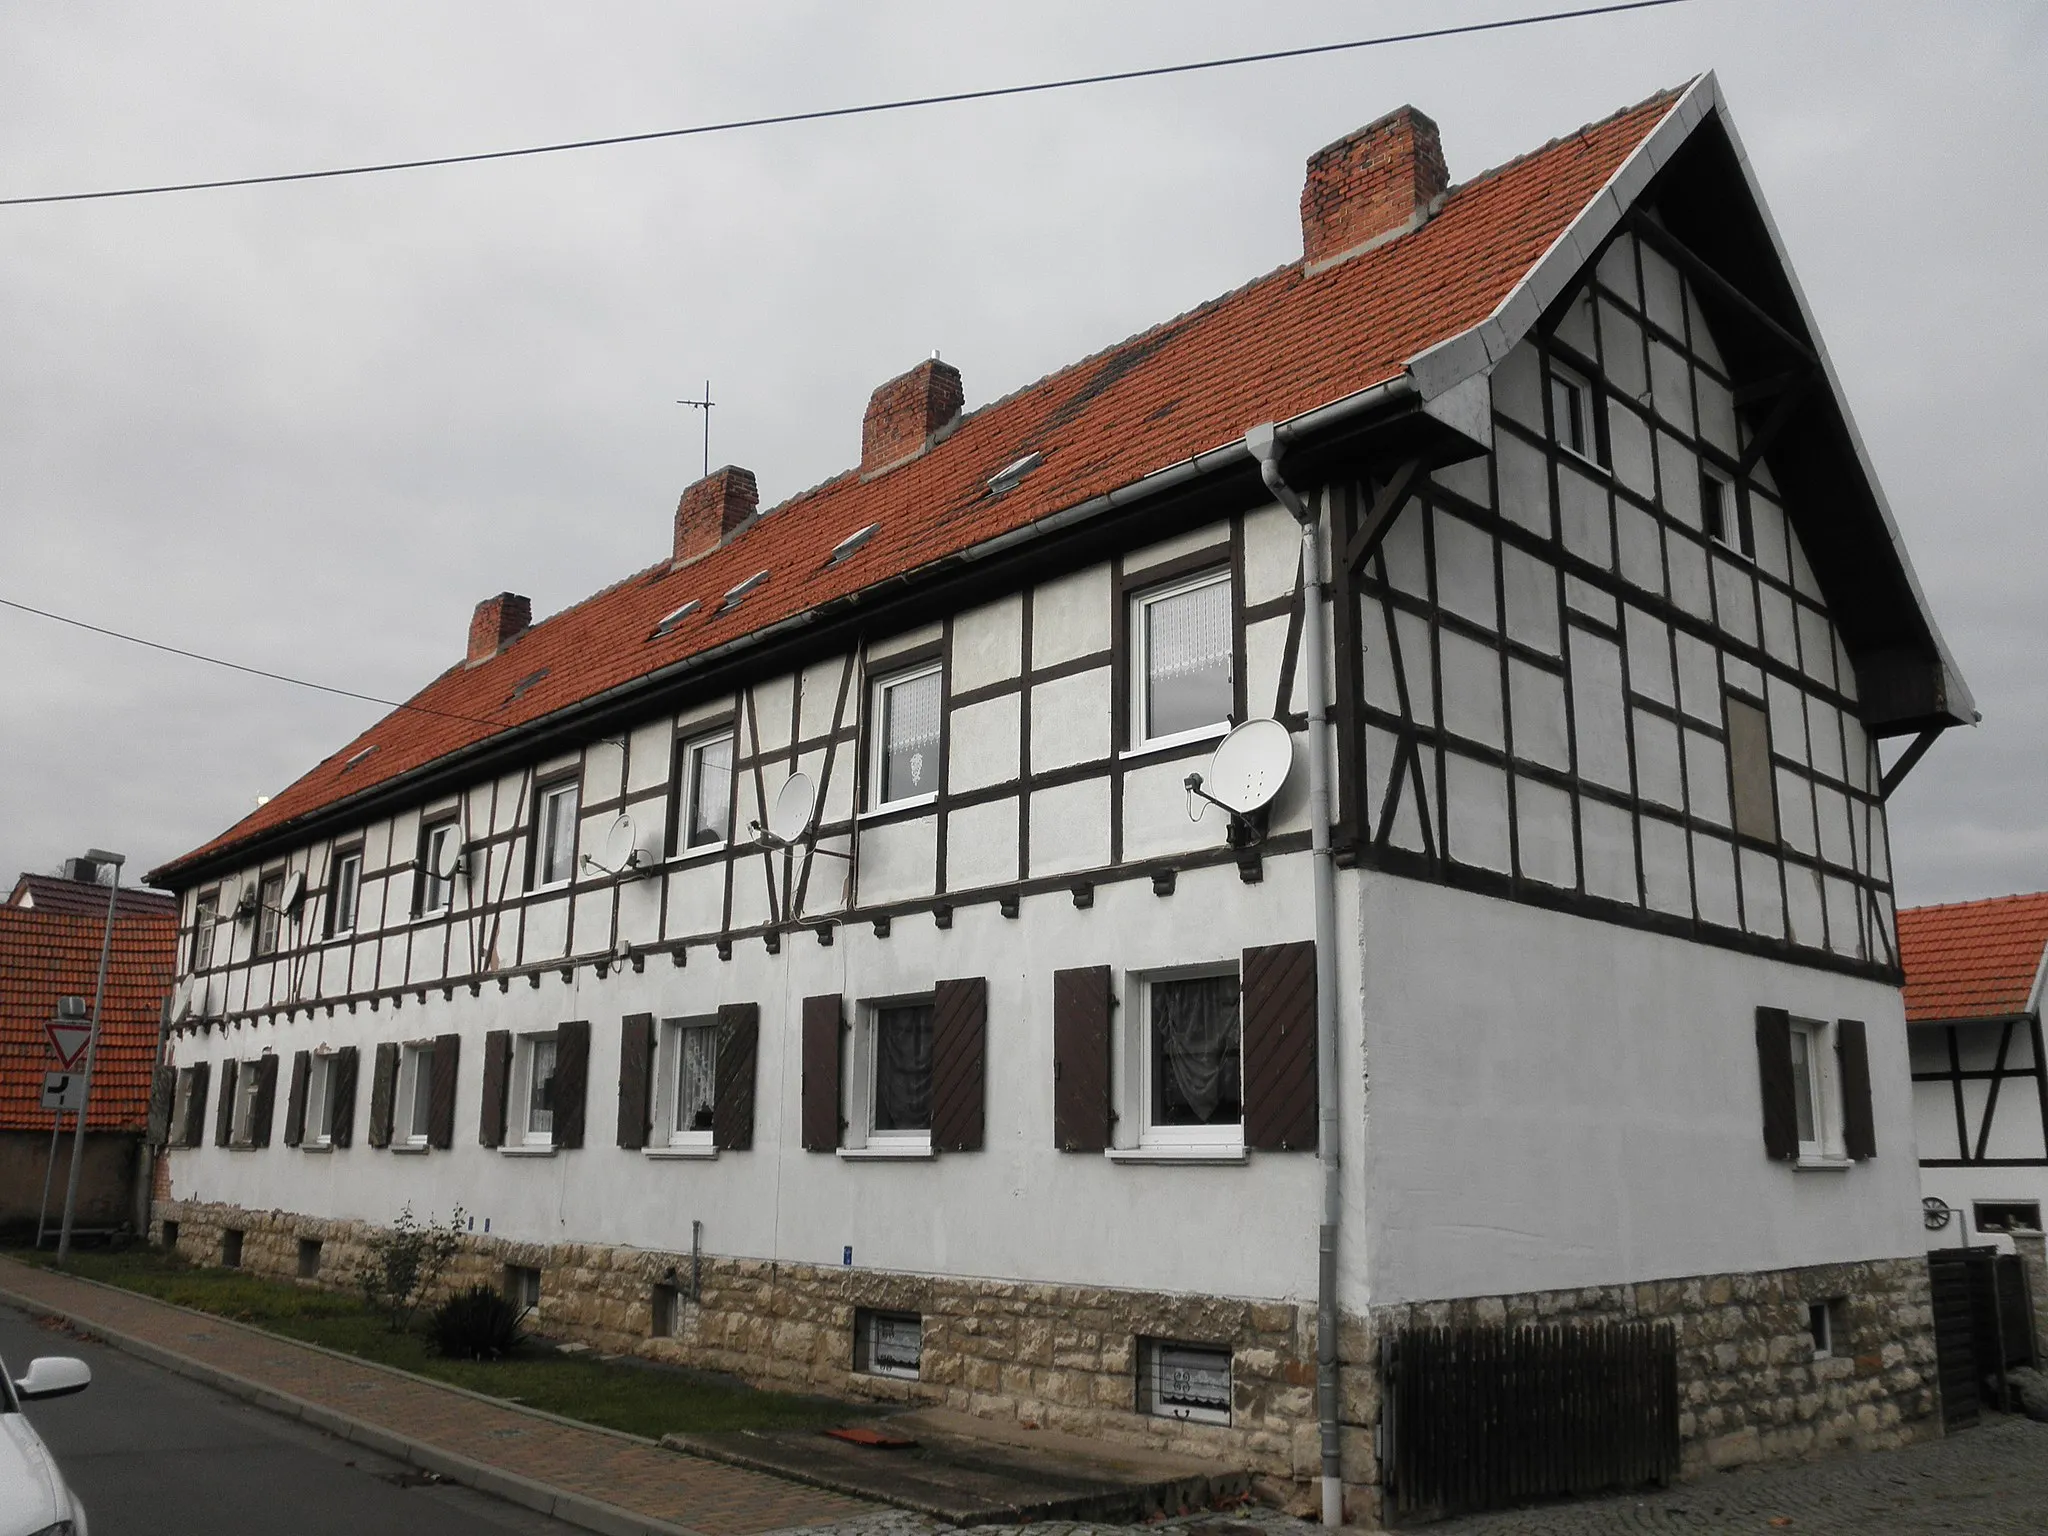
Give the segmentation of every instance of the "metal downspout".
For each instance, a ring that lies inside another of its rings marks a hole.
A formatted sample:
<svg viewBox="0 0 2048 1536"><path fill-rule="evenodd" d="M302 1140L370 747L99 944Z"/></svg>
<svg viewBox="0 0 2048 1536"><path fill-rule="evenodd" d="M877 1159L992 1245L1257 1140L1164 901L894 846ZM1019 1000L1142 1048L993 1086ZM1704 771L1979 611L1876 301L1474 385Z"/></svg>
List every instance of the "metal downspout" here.
<svg viewBox="0 0 2048 1536"><path fill-rule="evenodd" d="M1316 950L1318 1151L1323 1177L1317 1277L1317 1377L1321 1464L1322 1524L1335 1528L1344 1522L1339 1424L1337 1241L1342 1205L1339 1137L1336 894L1332 846L1327 667L1324 630L1322 526L1320 516L1283 477L1279 463L1281 448L1274 425L1263 424L1246 433L1245 446L1258 462L1264 482L1277 501L1297 519L1301 529L1301 569L1304 605L1301 652L1306 700L1310 795L1309 808Z"/></svg>

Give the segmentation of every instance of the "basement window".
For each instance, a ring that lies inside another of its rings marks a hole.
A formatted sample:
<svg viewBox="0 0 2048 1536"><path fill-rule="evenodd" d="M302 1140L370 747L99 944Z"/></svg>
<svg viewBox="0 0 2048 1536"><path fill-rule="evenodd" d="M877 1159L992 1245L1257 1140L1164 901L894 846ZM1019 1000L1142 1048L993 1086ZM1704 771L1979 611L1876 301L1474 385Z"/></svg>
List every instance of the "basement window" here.
<svg viewBox="0 0 2048 1536"><path fill-rule="evenodd" d="M1140 1339L1138 1410L1151 1416L1186 1421L1228 1425L1231 1421L1231 1352L1228 1348L1157 1339Z"/></svg>
<svg viewBox="0 0 2048 1536"><path fill-rule="evenodd" d="M862 1373L911 1380L919 1379L921 1363L922 1323L920 1314L877 1311L863 1308L856 1311L855 1368Z"/></svg>
<svg viewBox="0 0 2048 1536"><path fill-rule="evenodd" d="M673 1284L659 1283L653 1287L651 1303L651 1333L654 1338L675 1337L678 1309L678 1288Z"/></svg>
<svg viewBox="0 0 2048 1536"><path fill-rule="evenodd" d="M674 632L681 624L701 607L700 600L692 599L662 617L649 638L654 639L664 638Z"/></svg>
<svg viewBox="0 0 2048 1536"><path fill-rule="evenodd" d="M1847 1342L1846 1317L1846 1301L1842 1297L1810 1304L1808 1308L1808 1328L1815 1359L1832 1357Z"/></svg>
<svg viewBox="0 0 2048 1536"><path fill-rule="evenodd" d="M538 1310L541 1294L541 1272L538 1267L509 1264L505 1266L503 1293L506 1300L523 1313Z"/></svg>
<svg viewBox="0 0 2048 1536"><path fill-rule="evenodd" d="M317 1278L320 1268L323 1245L322 1239L300 1237L297 1244L297 1274L299 1279L310 1280Z"/></svg>
<svg viewBox="0 0 2048 1536"><path fill-rule="evenodd" d="M832 549L825 563L826 568L842 563L862 548L879 529L879 523L871 523L840 540Z"/></svg>
<svg viewBox="0 0 2048 1536"><path fill-rule="evenodd" d="M221 1262L224 1267L235 1268L241 1267L243 1258L244 1230L228 1228L221 1232Z"/></svg>
<svg viewBox="0 0 2048 1536"><path fill-rule="evenodd" d="M1973 1221L1978 1233L2010 1233L2016 1231L2042 1231L2041 1202L1979 1201L1973 1203Z"/></svg>

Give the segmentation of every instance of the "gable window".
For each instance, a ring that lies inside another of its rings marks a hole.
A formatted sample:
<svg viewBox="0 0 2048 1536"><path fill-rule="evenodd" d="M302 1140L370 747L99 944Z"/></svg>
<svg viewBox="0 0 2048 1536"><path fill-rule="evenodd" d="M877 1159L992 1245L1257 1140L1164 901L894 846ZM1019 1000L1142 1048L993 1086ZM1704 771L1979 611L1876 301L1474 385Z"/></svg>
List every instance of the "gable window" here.
<svg viewBox="0 0 2048 1536"><path fill-rule="evenodd" d="M657 1095L657 1113L670 1147L710 1147L713 1141L717 1062L717 1021L715 1017L664 1020L662 1092Z"/></svg>
<svg viewBox="0 0 2048 1536"><path fill-rule="evenodd" d="M404 1045L401 1054L393 1145L423 1149L428 1146L431 1120L431 1096L433 1047L430 1042Z"/></svg>
<svg viewBox="0 0 2048 1536"><path fill-rule="evenodd" d="M1730 693L1724 700L1729 757L1732 820L1738 836L1775 844L1778 836L1768 714L1763 706Z"/></svg>
<svg viewBox="0 0 2048 1536"><path fill-rule="evenodd" d="M579 785L574 779L544 787L538 792L535 827L535 886L544 887L567 882L573 876L577 834L577 821L580 797Z"/></svg>
<svg viewBox="0 0 2048 1536"><path fill-rule="evenodd" d="M681 754L678 787L678 853L720 847L730 840L732 805L732 772L734 737L728 732L688 741Z"/></svg>
<svg viewBox="0 0 2048 1536"><path fill-rule="evenodd" d="M513 1127L518 1144L531 1147L553 1147L559 1036L548 1033L522 1036L517 1040L512 1091Z"/></svg>
<svg viewBox="0 0 2048 1536"><path fill-rule="evenodd" d="M283 915L282 908L285 877L282 871L263 876L259 887L254 946L254 955L260 957L274 955L279 946Z"/></svg>
<svg viewBox="0 0 2048 1536"><path fill-rule="evenodd" d="M1744 507L1739 506L1734 487L1718 474L1702 467L1699 479L1699 489L1703 531L1712 539L1739 552L1746 558L1754 559L1754 541L1751 522Z"/></svg>
<svg viewBox="0 0 2048 1536"><path fill-rule="evenodd" d="M1130 614L1132 745L1134 750L1222 734L1228 727L1234 704L1232 590L1228 571L1219 571L1138 594L1132 599Z"/></svg>
<svg viewBox="0 0 2048 1536"><path fill-rule="evenodd" d="M329 937L350 934L356 928L362 860L360 849L337 855L331 877L327 919L327 933Z"/></svg>
<svg viewBox="0 0 2048 1536"><path fill-rule="evenodd" d="M189 971L196 973L208 969L212 962L214 934L218 919L218 889L203 892L196 899L189 954Z"/></svg>
<svg viewBox="0 0 2048 1536"><path fill-rule="evenodd" d="M1606 464L1604 438L1598 419L1598 397L1585 379L1552 362L1549 383L1553 435L1559 445L1581 458L1604 468Z"/></svg>
<svg viewBox="0 0 2048 1536"><path fill-rule="evenodd" d="M1238 1147L1243 1142L1243 1080L1239 982L1234 967L1204 973L1139 978L1142 1043L1137 1059L1141 1113L1140 1147Z"/></svg>
<svg viewBox="0 0 2048 1536"><path fill-rule="evenodd" d="M452 869L459 836L458 822L450 819L428 825L422 831L420 860L422 872L420 910L422 914L445 910L452 905L454 881L452 874L445 876L440 872Z"/></svg>
<svg viewBox="0 0 2048 1536"><path fill-rule="evenodd" d="M870 808L919 802L933 797L939 789L942 698L941 668L935 664L878 679L873 689L870 770Z"/></svg>

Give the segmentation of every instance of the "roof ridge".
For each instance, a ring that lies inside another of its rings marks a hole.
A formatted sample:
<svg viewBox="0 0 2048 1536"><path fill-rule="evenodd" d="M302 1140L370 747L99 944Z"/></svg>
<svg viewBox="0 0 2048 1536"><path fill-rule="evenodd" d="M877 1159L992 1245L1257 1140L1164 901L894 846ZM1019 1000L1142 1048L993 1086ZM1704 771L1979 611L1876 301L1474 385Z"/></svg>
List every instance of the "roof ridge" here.
<svg viewBox="0 0 2048 1536"><path fill-rule="evenodd" d="M1446 191L1446 199L1476 187L1542 157L1572 140L1579 139L1663 101L1676 102L1704 76L1697 73L1681 85L1662 89L1631 105L1625 106L1599 119L1591 120L1564 134L1556 136L1536 147L1477 173L1468 180L1451 185Z"/></svg>

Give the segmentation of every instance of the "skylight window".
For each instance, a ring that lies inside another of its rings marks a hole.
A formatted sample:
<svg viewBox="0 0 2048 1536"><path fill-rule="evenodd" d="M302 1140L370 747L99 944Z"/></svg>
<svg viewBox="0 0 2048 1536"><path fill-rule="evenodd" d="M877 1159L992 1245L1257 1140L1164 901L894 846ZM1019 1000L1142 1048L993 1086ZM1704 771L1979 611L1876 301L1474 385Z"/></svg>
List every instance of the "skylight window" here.
<svg viewBox="0 0 2048 1536"><path fill-rule="evenodd" d="M725 593L718 611L724 612L735 608L745 596L763 584L769 577L769 572L764 569L753 574L731 588Z"/></svg>
<svg viewBox="0 0 2048 1536"><path fill-rule="evenodd" d="M1005 466L987 481L987 488L992 494L1001 495L1015 488L1027 474L1042 462L1042 453L1033 451Z"/></svg>
<svg viewBox="0 0 2048 1536"><path fill-rule="evenodd" d="M661 639L672 633L690 616L700 608L701 604L698 599L692 599L659 619L650 639Z"/></svg>
<svg viewBox="0 0 2048 1536"><path fill-rule="evenodd" d="M825 563L828 568L843 562L863 547L879 529L879 523L872 523L845 537L834 546Z"/></svg>

